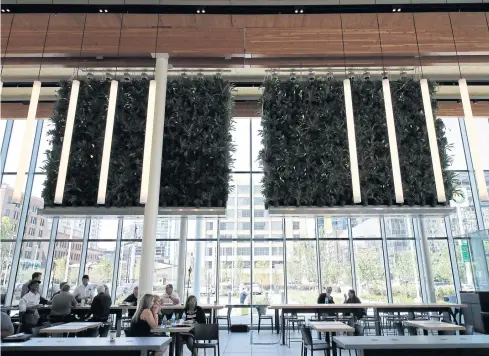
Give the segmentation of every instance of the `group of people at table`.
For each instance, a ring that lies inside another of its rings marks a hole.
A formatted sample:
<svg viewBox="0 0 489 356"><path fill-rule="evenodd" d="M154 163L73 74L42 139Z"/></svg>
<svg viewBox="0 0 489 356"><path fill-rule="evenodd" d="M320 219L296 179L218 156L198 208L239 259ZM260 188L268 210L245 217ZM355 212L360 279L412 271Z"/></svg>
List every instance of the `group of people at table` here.
<svg viewBox="0 0 489 356"><path fill-rule="evenodd" d="M21 297L19 304L19 309L21 320L21 331L31 333L32 329L47 320L41 320L38 310L45 305L51 305L49 319L50 323L79 321L108 322L112 302L107 285L100 285L96 287L97 294L92 298L92 288L89 284L89 276L84 274L81 284L75 288L74 292L70 294L70 286L66 283L60 283L60 290L53 295L50 301L41 296L39 290L42 274L36 271L30 280L22 286ZM138 337L154 336L151 330L159 327L166 318L169 322L175 314L170 310L165 310L165 305L178 305L181 301L177 292L173 290L173 285L167 284L163 295L145 294L138 305L138 286L134 287L133 292L123 300L123 304L137 306L137 310L129 310L128 313L131 318L130 328L125 332L131 336ZM187 322L206 323L206 317L202 308L197 305L197 298L193 296L188 296L184 309L177 312L174 318ZM86 304L91 306L88 312L76 315L72 314L72 308ZM181 335L182 341L181 345L186 344L191 350L193 339L187 335ZM99 336L107 336L109 327L99 329ZM4 322L11 319L6 314L2 312L2 331Z"/></svg>

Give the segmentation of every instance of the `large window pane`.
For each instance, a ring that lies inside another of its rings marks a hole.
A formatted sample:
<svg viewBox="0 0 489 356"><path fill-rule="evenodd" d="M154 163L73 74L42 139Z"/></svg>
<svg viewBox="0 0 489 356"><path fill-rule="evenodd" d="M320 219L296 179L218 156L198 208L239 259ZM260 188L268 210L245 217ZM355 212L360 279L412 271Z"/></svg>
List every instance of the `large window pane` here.
<svg viewBox="0 0 489 356"><path fill-rule="evenodd" d="M0 120L0 145L1 145L5 136L5 132L7 120L1 119Z"/></svg>
<svg viewBox="0 0 489 356"><path fill-rule="evenodd" d="M422 302L419 274L414 240L389 240L387 243L391 278L391 282L393 301L395 303L405 303Z"/></svg>
<svg viewBox="0 0 489 356"><path fill-rule="evenodd" d="M377 217L373 217L363 218L359 217L357 218L351 218L352 234L353 238L377 238L381 237L380 226L380 219Z"/></svg>
<svg viewBox="0 0 489 356"><path fill-rule="evenodd" d="M333 217L325 216L317 218L318 230L319 238L348 238L348 217Z"/></svg>
<svg viewBox="0 0 489 356"><path fill-rule="evenodd" d="M483 154L489 152L489 118L475 118L474 122L475 124L475 130L477 142L477 149L480 154L481 160L480 162L482 169L489 170L489 160L483 157L487 157Z"/></svg>
<svg viewBox="0 0 489 356"><path fill-rule="evenodd" d="M386 238L397 238L414 237L412 219L411 217L403 216L394 216L390 217L384 217L385 228Z"/></svg>
<svg viewBox="0 0 489 356"><path fill-rule="evenodd" d="M444 218L440 217L425 217L420 219L420 224L421 232L425 234L429 238L446 237L447 235Z"/></svg>
<svg viewBox="0 0 489 356"><path fill-rule="evenodd" d="M316 303L318 294L317 254L316 245L316 241L286 241L286 248L287 288L288 303L307 304Z"/></svg>
<svg viewBox="0 0 489 356"><path fill-rule="evenodd" d="M128 240L141 240L143 232L143 217L125 217L123 221L123 225L122 238L123 240L127 239Z"/></svg>
<svg viewBox="0 0 489 356"><path fill-rule="evenodd" d="M250 118L235 118L234 129L232 132L233 141L236 147L236 151L233 153L234 163L233 171L250 171Z"/></svg>
<svg viewBox="0 0 489 356"><path fill-rule="evenodd" d="M5 226L2 226L2 239L15 239L19 228L20 217L24 198L22 196L22 202L19 204L13 204L12 199L14 190L16 175L4 175L0 190L0 206L2 221L2 225L5 224Z"/></svg>
<svg viewBox="0 0 489 356"><path fill-rule="evenodd" d="M457 170L466 170L467 166L464 153L463 146L460 129L458 118L442 118L443 122L445 125L445 135L447 139L448 143L451 147L449 154L452 158L452 161L448 169Z"/></svg>
<svg viewBox="0 0 489 356"><path fill-rule="evenodd" d="M39 149L35 171L38 172L44 172L43 168L45 164L46 158L46 151L51 148L50 137L48 136L48 132L53 129L54 129L54 125L51 121L46 119L43 123L43 127L42 132Z"/></svg>
<svg viewBox="0 0 489 356"><path fill-rule="evenodd" d="M354 242L354 248L355 266L358 292L356 293L363 302L387 302L388 298L387 297L385 273L383 258L382 241L378 240L359 240Z"/></svg>
<svg viewBox="0 0 489 356"><path fill-rule="evenodd" d="M343 301L343 294L352 288L351 268L351 264L349 246L349 242L344 240L319 240L319 251L321 267L322 291L325 291L327 287L331 286L333 289L333 296L336 303L339 303Z"/></svg>
<svg viewBox="0 0 489 356"><path fill-rule="evenodd" d="M455 239L454 242L456 259L458 268L458 272L462 291L473 291L475 288L470 252L469 244L468 240L464 239Z"/></svg>
<svg viewBox="0 0 489 356"><path fill-rule="evenodd" d="M2 239L0 242L0 254L1 252L0 261L1 266L0 273L0 284L1 304L5 304L4 299L6 295L13 261L13 255L15 247L15 242L11 241L6 241L3 239L3 235L6 230L4 230L4 225L2 219L2 226L0 226L2 235Z"/></svg>
<svg viewBox="0 0 489 356"><path fill-rule="evenodd" d="M92 240L107 239L111 239L115 240L117 237L118 219L103 219L95 218L91 219L90 226L89 239Z"/></svg>
<svg viewBox="0 0 489 356"><path fill-rule="evenodd" d="M79 283L78 277L81 263L82 240L67 240L63 241L55 242L52 271L50 278L49 294L46 296L50 298L54 292L59 291L59 283L66 282L74 289Z"/></svg>
<svg viewBox="0 0 489 356"><path fill-rule="evenodd" d="M179 241L156 241L153 286L154 293L160 295L164 293L165 287L168 283L177 286L178 261L179 251ZM176 291L178 292L181 298L183 298L183 292L181 287L177 287ZM173 224L179 223L179 220L173 220ZM140 256L141 252L135 251Z"/></svg>
<svg viewBox="0 0 489 356"><path fill-rule="evenodd" d="M84 273L90 275L90 284L94 286L93 291L99 285L107 285L110 291L112 282L115 257L116 242L89 242L88 245L87 255Z"/></svg>
<svg viewBox="0 0 489 356"><path fill-rule="evenodd" d="M117 278L116 303L122 302L128 295L132 293L134 287L139 284L139 278L141 258L140 254L141 248L141 242L122 241L119 262L119 269Z"/></svg>
<svg viewBox="0 0 489 356"><path fill-rule="evenodd" d="M212 304L217 301L216 288L217 264L217 241L187 241L186 280L185 290L188 290L188 295L195 295L199 301L199 304ZM190 284L188 284L189 274L188 276L188 271L191 266L192 270L190 277ZM187 287L190 287L189 291Z"/></svg>
<svg viewBox="0 0 489 356"><path fill-rule="evenodd" d="M314 218L303 218L289 217L285 219L285 234L286 238L291 238L295 239L304 238L316 238L316 227L315 222L316 222Z"/></svg>
<svg viewBox="0 0 489 356"><path fill-rule="evenodd" d="M7 157L4 169L5 172L17 172L18 167L21 153L24 141L24 137L26 125L26 120L14 120L14 122L9 146L8 148ZM28 162L31 156L31 150L27 157Z"/></svg>
<svg viewBox="0 0 489 356"><path fill-rule="evenodd" d="M263 168L259 161L258 156L259 158L259 152L262 148L261 137L259 132L262 128L261 122L261 118L251 118L252 128L252 171L262 171Z"/></svg>
<svg viewBox="0 0 489 356"><path fill-rule="evenodd" d="M447 240L429 240L429 250L431 263L434 282L436 302L443 302L445 296L455 295L455 291L451 263L449 255Z"/></svg>

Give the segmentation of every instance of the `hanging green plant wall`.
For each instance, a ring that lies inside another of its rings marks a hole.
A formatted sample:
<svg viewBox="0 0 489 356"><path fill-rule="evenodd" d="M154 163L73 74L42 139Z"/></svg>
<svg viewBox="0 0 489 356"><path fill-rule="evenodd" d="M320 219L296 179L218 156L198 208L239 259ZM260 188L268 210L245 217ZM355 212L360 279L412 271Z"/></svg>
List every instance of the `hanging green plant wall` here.
<svg viewBox="0 0 489 356"><path fill-rule="evenodd" d="M260 158L265 170L263 181L263 192L268 206L340 206L353 204L343 84L340 80L319 78L306 81L289 80L283 81L276 78L266 79L262 100L263 112L262 148ZM392 205L395 201L392 169L381 81L360 79L352 81L352 94L362 205ZM408 78L391 81L391 90L405 203L411 205L437 204L430 150L419 82ZM436 129L446 193L449 200L455 192L454 176L447 170L450 159L442 120L436 120ZM436 100L432 104L436 118ZM430 89L434 94L434 85L430 83Z"/></svg>
<svg viewBox="0 0 489 356"><path fill-rule="evenodd" d="M160 206L177 207L224 207L227 200L232 162L231 154L234 149L230 132L233 124L233 102L229 83L217 76L194 79L182 77L169 80L167 85L166 108L160 195ZM149 82L143 79L119 82L105 206L130 207L139 205L145 134ZM74 206L85 207L96 206L100 169L105 130L110 82L94 80L81 81L64 195L62 206ZM71 87L71 82L62 82L52 119L53 129L49 131L52 147L48 152L44 168L47 175L43 195L47 207L54 206L54 198Z"/></svg>

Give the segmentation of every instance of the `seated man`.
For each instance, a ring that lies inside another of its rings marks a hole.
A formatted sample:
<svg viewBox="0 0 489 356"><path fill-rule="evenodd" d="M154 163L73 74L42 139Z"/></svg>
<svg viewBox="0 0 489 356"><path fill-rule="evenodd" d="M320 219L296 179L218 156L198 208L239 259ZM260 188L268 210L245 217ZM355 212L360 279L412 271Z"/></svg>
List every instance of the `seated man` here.
<svg viewBox="0 0 489 356"><path fill-rule="evenodd" d="M22 297L19 302L19 308L22 331L27 333L31 333L33 327L37 326L39 323L39 316L38 309L44 304L49 304L49 301L40 296L39 289L40 281L36 280L32 280L28 285L29 292Z"/></svg>
<svg viewBox="0 0 489 356"><path fill-rule="evenodd" d="M162 315L166 315L167 319L171 319L173 314L173 310L164 310L164 305L167 304L171 304L176 305L180 303L180 299L178 293L174 291L172 283L165 286L165 292L161 297L160 301L159 301L163 306L163 310L161 311Z"/></svg>
<svg viewBox="0 0 489 356"><path fill-rule="evenodd" d="M93 299L91 306L91 310L92 316L89 321L107 323L110 313L110 309L112 302L110 296L105 293L105 286L100 284L97 288L97 295ZM101 338L107 336L108 332L110 326L104 326L99 329L100 334Z"/></svg>
<svg viewBox="0 0 489 356"><path fill-rule="evenodd" d="M52 306L50 314L50 321L54 323L55 322L68 322L75 321L75 317L71 313L71 307L76 307L78 304L75 299L73 295L69 293L71 287L67 284L64 284L62 288L60 293L54 296L52 300Z"/></svg>
<svg viewBox="0 0 489 356"><path fill-rule="evenodd" d="M130 303L134 306L136 306L138 301L138 286L135 286L132 293L123 300L124 303ZM128 317L132 318L134 316L135 312L135 310L128 310Z"/></svg>
<svg viewBox="0 0 489 356"><path fill-rule="evenodd" d="M60 290L59 288L59 291L55 292L52 296L51 300L57 295L61 293L63 286L67 284L67 282L61 282L59 286Z"/></svg>

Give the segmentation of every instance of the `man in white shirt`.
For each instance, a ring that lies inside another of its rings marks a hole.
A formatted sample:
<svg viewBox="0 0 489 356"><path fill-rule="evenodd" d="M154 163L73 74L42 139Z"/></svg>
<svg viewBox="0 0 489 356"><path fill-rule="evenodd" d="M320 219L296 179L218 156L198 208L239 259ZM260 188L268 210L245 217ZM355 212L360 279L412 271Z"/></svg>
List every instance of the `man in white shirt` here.
<svg viewBox="0 0 489 356"><path fill-rule="evenodd" d="M37 325L39 321L39 316L38 309L44 304L49 304L49 301L40 296L39 289L40 281L32 280L28 286L29 292L22 297L19 302L19 312L21 313L22 331L29 333L33 327Z"/></svg>
<svg viewBox="0 0 489 356"><path fill-rule="evenodd" d="M165 292L162 296L162 303L165 304L171 304L176 305L180 303L180 299L178 293L173 290L173 288L172 284L168 284L165 288Z"/></svg>
<svg viewBox="0 0 489 356"><path fill-rule="evenodd" d="M77 301L77 302L81 302L83 300L91 299L92 297L92 288L89 284L89 276L85 274L82 278L82 284L76 287L73 293L73 295Z"/></svg>

